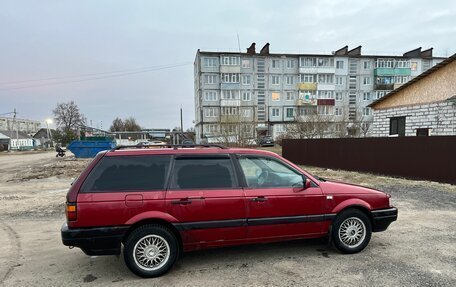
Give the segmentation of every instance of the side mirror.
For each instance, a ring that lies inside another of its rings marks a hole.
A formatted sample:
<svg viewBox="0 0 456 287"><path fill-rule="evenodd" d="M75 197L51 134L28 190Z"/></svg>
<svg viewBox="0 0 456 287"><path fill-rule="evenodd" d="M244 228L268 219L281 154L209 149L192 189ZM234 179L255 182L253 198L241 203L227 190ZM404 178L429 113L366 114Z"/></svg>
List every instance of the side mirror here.
<svg viewBox="0 0 456 287"><path fill-rule="evenodd" d="M304 188L305 189L307 189L311 187L311 183L310 179L306 178L305 177Z"/></svg>
<svg viewBox="0 0 456 287"><path fill-rule="evenodd" d="M299 192L311 187L311 181L303 176L303 184L296 185L293 187L293 191L295 192Z"/></svg>

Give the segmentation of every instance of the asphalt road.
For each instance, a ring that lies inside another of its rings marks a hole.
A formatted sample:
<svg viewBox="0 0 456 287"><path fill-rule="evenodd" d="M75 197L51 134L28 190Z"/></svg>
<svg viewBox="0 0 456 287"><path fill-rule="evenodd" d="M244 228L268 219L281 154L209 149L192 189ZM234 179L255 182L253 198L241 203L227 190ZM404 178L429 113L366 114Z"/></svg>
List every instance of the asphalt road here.
<svg viewBox="0 0 456 287"><path fill-rule="evenodd" d="M55 207L56 202L64 202L64 192L59 191L62 185L67 185L71 179L55 177L12 182L16 175L10 174L8 170L31 169L58 161L50 156L35 155L23 160L13 157L6 160L8 169L0 165L0 204L9 207L0 209L0 285L9 286L201 286L456 286L456 187L442 184L389 179L367 175L372 184L391 193L399 210L399 219L385 232L374 234L368 247L362 253L351 255L340 254L321 240L304 240L289 242L214 249L187 253L167 275L153 279L141 279L132 274L121 259L114 256L88 257L76 248L71 250L61 244L59 229L65 218ZM44 195L53 212L46 212L47 205L42 203L35 208L33 199L38 202ZM354 182L361 179L353 174ZM0 156L0 163L6 159ZM12 190L18 197L13 197ZM32 186L37 187L31 191Z"/></svg>

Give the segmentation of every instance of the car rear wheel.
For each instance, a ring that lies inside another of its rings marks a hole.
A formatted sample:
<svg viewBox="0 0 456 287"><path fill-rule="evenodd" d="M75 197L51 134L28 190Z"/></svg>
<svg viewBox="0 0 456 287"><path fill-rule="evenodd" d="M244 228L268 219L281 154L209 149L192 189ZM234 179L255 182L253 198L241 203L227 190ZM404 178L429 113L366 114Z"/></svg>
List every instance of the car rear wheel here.
<svg viewBox="0 0 456 287"><path fill-rule="evenodd" d="M333 223L332 236L332 241L335 247L340 251L344 253L357 253L364 249L368 244L370 240L372 231L371 223L367 215L362 211L355 209L347 209L338 215Z"/></svg>
<svg viewBox="0 0 456 287"><path fill-rule="evenodd" d="M160 225L146 225L138 228L129 235L124 246L124 260L131 271L139 276L148 278L161 276L162 275L169 271L174 264L178 256L178 243L176 238L172 232L165 227Z"/></svg>

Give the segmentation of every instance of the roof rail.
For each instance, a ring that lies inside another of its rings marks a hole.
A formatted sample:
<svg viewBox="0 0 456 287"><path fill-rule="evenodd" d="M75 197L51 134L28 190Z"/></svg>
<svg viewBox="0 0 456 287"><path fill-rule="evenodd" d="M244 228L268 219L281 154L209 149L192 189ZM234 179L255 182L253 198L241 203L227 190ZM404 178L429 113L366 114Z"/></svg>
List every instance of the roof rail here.
<svg viewBox="0 0 456 287"><path fill-rule="evenodd" d="M117 146L110 151L112 151L124 149L137 149L154 147L159 148L173 148L176 150L179 148L185 148L202 147L209 148L213 147L223 149L227 149L229 148L222 145L214 144L151 144L149 145L139 145L127 146L123 145Z"/></svg>

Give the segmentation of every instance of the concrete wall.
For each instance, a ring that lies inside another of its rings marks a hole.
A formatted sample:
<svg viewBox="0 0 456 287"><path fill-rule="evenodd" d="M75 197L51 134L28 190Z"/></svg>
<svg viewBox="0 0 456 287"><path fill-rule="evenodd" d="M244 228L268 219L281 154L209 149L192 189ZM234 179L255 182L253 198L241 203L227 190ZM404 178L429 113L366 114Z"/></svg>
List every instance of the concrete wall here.
<svg viewBox="0 0 456 287"><path fill-rule="evenodd" d="M429 135L456 135L456 103L447 101L442 102L429 104L416 105L377 110L374 111L374 120L372 132L372 136L379 137L389 136L390 122L390 117L399 117L404 116L406 117L405 130L405 136L416 136L416 128L429 128L430 130Z"/></svg>

